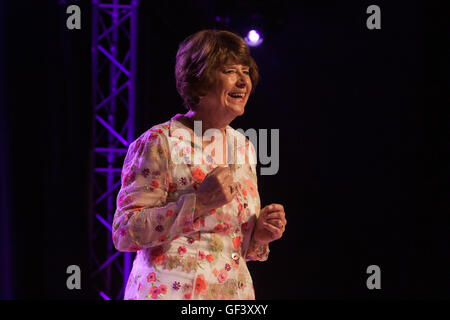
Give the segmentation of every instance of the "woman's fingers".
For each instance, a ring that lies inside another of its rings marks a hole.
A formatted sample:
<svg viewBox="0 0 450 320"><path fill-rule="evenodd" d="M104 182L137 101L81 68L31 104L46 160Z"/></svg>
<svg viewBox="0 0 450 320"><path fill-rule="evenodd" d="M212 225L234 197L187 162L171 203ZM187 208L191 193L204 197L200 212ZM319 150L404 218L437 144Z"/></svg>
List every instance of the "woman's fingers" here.
<svg viewBox="0 0 450 320"><path fill-rule="evenodd" d="M269 219L283 219L285 216L284 211L274 211L276 212L271 212L266 214L266 218Z"/></svg>
<svg viewBox="0 0 450 320"><path fill-rule="evenodd" d="M230 184L230 191L232 192L230 192L233 197L236 195L238 187L237 183L234 183L234 182Z"/></svg>
<svg viewBox="0 0 450 320"><path fill-rule="evenodd" d="M207 174L208 176L219 175L219 173L223 171L225 167L220 165L219 165L216 167L211 171Z"/></svg>
<svg viewBox="0 0 450 320"><path fill-rule="evenodd" d="M265 229L267 230L277 237L281 237L282 233L279 229L271 224L264 222L263 224Z"/></svg>
<svg viewBox="0 0 450 320"><path fill-rule="evenodd" d="M284 210L284 207L280 204L272 203L274 204L271 204L265 207L268 211L268 212Z"/></svg>
<svg viewBox="0 0 450 320"><path fill-rule="evenodd" d="M205 206L213 208L219 207L231 201L234 197L237 191L237 185L233 184L233 179L230 173L230 168L222 166L217 166L207 175L196 192L197 194L202 200Z"/></svg>
<svg viewBox="0 0 450 320"><path fill-rule="evenodd" d="M281 238L284 232L286 227L287 221L285 217L284 207L279 204L272 204L266 206L261 210L259 215L258 220L263 229L271 233L271 241L276 240Z"/></svg>
<svg viewBox="0 0 450 320"><path fill-rule="evenodd" d="M230 175L230 171L229 167L226 167L219 165L207 174L208 177L210 177L214 176L219 182L226 178L226 177Z"/></svg>
<svg viewBox="0 0 450 320"><path fill-rule="evenodd" d="M272 204L264 207L261 211L265 213L263 214L266 215L266 216L273 212L284 211L284 207L282 205L278 204Z"/></svg>
<svg viewBox="0 0 450 320"><path fill-rule="evenodd" d="M269 219L264 222L266 222L280 229L282 229L286 224L280 219Z"/></svg>
<svg viewBox="0 0 450 320"><path fill-rule="evenodd" d="M220 166L218 167L219 169L217 175L220 176L224 177L228 175L230 175L230 169L227 165L226 167L224 166Z"/></svg>
<svg viewBox="0 0 450 320"><path fill-rule="evenodd" d="M233 179L229 174L228 176L224 176L223 180L223 184L227 184L229 185L233 183Z"/></svg>
<svg viewBox="0 0 450 320"><path fill-rule="evenodd" d="M225 195L230 194L234 194L235 187L233 185L233 178L231 174L230 173L230 169L229 167L221 166L219 165L210 172L211 175L216 177L215 178L219 188L223 191Z"/></svg>
<svg viewBox="0 0 450 320"><path fill-rule="evenodd" d="M262 218L267 221L272 219L276 220L280 220L284 227L287 223L283 206L279 205L269 205L271 206L266 206L262 215Z"/></svg>

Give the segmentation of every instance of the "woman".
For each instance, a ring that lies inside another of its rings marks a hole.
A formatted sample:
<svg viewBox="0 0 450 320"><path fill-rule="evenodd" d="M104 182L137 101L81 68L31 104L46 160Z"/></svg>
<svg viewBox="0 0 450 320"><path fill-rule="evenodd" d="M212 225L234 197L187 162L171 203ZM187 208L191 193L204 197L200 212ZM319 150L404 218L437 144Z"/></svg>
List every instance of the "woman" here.
<svg viewBox="0 0 450 320"><path fill-rule="evenodd" d="M125 299L255 299L252 279L245 262L253 260L264 261L268 258L270 242L280 238L285 230L286 220L283 205L272 204L260 210L260 201L257 188L256 165L249 160L257 158L252 144L242 134L230 128L229 123L244 113L245 105L258 80L258 70L246 44L239 36L227 31L203 30L189 37L181 43L177 54L175 72L178 91L189 111L183 115L179 114L163 124L154 126L131 144L124 162L122 177L122 187L118 195L113 225L113 240L117 251L138 251L126 286ZM244 156L245 163L237 164L238 156ZM214 131L213 137L204 133ZM202 128L197 131L199 122Z"/></svg>

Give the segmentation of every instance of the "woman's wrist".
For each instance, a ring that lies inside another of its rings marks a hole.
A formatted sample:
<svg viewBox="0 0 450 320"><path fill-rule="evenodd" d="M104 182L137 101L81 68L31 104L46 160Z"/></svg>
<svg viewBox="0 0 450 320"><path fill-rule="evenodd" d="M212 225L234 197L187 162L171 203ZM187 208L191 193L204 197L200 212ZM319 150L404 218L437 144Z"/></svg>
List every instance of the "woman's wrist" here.
<svg viewBox="0 0 450 320"><path fill-rule="evenodd" d="M196 201L195 203L194 216L194 220L199 217L203 216L208 210L201 200L201 198L197 192L195 192Z"/></svg>
<svg viewBox="0 0 450 320"><path fill-rule="evenodd" d="M270 242L264 242L266 241L259 240L256 234L257 231L256 228L253 231L252 238L251 240L253 241L255 245L259 245L262 246Z"/></svg>

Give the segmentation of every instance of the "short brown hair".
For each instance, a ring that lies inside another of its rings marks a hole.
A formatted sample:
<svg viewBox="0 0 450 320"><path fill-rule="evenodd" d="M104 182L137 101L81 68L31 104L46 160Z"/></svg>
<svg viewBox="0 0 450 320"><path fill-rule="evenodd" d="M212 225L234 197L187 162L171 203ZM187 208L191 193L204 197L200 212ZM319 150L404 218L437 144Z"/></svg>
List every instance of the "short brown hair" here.
<svg viewBox="0 0 450 320"><path fill-rule="evenodd" d="M258 67L250 54L250 49L241 37L231 32L222 30L202 30L188 37L180 43L177 53L175 70L176 86L186 108L190 109L199 103L199 97L205 95L215 81L213 74L214 70L224 64L230 59L237 63L245 65L249 67L250 78L252 82L251 95L254 91L259 79Z"/></svg>

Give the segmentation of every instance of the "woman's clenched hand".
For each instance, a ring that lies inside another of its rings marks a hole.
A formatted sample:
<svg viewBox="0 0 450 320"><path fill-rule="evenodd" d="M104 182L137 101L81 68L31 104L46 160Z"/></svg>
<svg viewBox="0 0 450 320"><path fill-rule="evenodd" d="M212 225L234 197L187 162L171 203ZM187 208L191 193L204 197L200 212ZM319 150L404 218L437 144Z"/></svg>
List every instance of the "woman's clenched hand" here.
<svg viewBox="0 0 450 320"><path fill-rule="evenodd" d="M237 187L233 180L229 167L219 166L208 173L196 192L196 207L194 215L194 219L203 215L209 211L217 208L231 201L237 192Z"/></svg>
<svg viewBox="0 0 450 320"><path fill-rule="evenodd" d="M284 207L280 204L275 204L275 203L264 207L260 212L255 228L253 236L253 240L261 244L265 244L270 242L281 238L285 230L286 225L287 221L285 217Z"/></svg>

